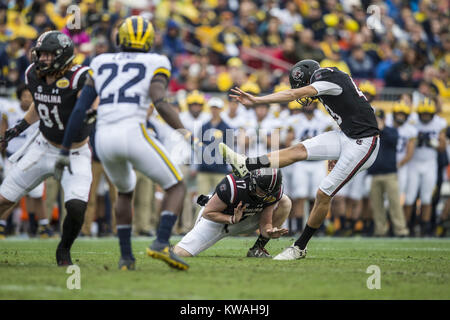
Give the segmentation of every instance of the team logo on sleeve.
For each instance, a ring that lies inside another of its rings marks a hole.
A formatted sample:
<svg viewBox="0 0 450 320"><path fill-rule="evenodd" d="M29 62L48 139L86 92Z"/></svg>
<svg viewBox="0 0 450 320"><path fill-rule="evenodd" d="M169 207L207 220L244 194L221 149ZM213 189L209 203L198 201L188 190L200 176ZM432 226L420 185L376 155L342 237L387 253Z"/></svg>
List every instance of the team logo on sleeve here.
<svg viewBox="0 0 450 320"><path fill-rule="evenodd" d="M226 184L221 184L219 188L219 190L223 192L226 191L227 187Z"/></svg>
<svg viewBox="0 0 450 320"><path fill-rule="evenodd" d="M292 76L295 81L298 81L302 79L304 75L304 73L302 72L300 67L295 67L297 68L294 68L292 72Z"/></svg>
<svg viewBox="0 0 450 320"><path fill-rule="evenodd" d="M59 88L64 89L69 87L70 83L70 82L67 78L63 78L61 79L56 82L56 86Z"/></svg>

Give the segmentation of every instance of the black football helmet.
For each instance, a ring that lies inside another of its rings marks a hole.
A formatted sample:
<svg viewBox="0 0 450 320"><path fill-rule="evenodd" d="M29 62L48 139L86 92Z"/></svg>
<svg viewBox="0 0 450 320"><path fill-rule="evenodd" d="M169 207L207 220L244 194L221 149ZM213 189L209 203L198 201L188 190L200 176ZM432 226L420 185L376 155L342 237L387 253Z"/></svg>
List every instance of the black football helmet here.
<svg viewBox="0 0 450 320"><path fill-rule="evenodd" d="M291 69L289 74L289 78L290 84L292 89L303 87L309 85L312 74L321 67L318 62L314 60L302 60L296 63Z"/></svg>
<svg viewBox="0 0 450 320"><path fill-rule="evenodd" d="M59 31L49 31L42 34L38 39L35 47L33 47L31 52L32 58L32 62L36 65L36 69L41 76L43 76L57 72L61 70L72 62L75 56L74 53L74 45L72 40L65 34ZM53 60L50 64L38 60L42 52L49 52L55 55Z"/></svg>
<svg viewBox="0 0 450 320"><path fill-rule="evenodd" d="M261 168L259 169L253 170L250 172L249 191L252 196L263 200L271 196L275 196L276 197L282 187L282 174L280 170L275 168Z"/></svg>

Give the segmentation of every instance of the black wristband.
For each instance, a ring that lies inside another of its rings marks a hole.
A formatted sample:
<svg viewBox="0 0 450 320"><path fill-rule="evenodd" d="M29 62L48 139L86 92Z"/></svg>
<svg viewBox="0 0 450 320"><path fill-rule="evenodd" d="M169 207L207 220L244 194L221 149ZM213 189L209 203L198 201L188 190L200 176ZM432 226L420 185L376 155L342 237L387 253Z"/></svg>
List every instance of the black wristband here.
<svg viewBox="0 0 450 320"><path fill-rule="evenodd" d="M26 130L30 125L31 124L27 123L25 119L23 119L15 126L18 132L19 133L20 133Z"/></svg>

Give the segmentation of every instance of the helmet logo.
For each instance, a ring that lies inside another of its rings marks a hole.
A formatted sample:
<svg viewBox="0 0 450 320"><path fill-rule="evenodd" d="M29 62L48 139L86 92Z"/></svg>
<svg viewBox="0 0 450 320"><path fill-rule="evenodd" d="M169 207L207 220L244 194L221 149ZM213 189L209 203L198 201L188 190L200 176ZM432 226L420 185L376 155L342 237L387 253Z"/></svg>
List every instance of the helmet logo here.
<svg viewBox="0 0 450 320"><path fill-rule="evenodd" d="M300 67L297 67L292 70L292 78L296 81L298 81L302 79L304 75L304 73L302 72Z"/></svg>
<svg viewBox="0 0 450 320"><path fill-rule="evenodd" d="M64 48L69 46L70 44L70 40L68 36L64 34L60 33L57 37L58 40L60 45Z"/></svg>

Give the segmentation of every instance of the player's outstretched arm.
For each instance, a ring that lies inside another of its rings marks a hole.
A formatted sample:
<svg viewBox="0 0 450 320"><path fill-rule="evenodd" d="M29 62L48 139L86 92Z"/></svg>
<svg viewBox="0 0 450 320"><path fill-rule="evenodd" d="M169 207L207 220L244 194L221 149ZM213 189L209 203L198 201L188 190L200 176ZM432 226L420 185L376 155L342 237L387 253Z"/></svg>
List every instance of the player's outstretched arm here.
<svg viewBox="0 0 450 320"><path fill-rule="evenodd" d="M286 103L307 97L312 97L318 94L317 90L311 86L305 86L305 87L293 89L289 89L263 96L257 97L243 91L237 87L230 90L234 93L229 96L237 100L244 105L251 106L259 104L274 103Z"/></svg>
<svg viewBox="0 0 450 320"><path fill-rule="evenodd" d="M185 129L177 113L170 106L167 101L166 92L168 84L168 80L167 76L160 74L156 74L152 79L150 87L150 97L152 101L154 106L158 112L161 116L167 123L170 126L174 129Z"/></svg>
<svg viewBox="0 0 450 320"><path fill-rule="evenodd" d="M273 227L273 221L272 223L273 214L276 204L274 204L270 206L265 208L261 214L259 224L261 235L266 238L278 238L282 236L283 235L288 233L288 230L284 228L278 229L277 227Z"/></svg>

